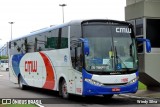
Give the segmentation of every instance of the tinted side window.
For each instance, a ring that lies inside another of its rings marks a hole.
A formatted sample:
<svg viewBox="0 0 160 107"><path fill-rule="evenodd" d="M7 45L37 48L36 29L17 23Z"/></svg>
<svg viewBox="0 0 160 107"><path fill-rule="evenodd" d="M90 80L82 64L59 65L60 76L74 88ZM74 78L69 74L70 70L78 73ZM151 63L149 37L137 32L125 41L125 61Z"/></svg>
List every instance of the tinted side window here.
<svg viewBox="0 0 160 107"><path fill-rule="evenodd" d="M58 29L54 29L54 30L46 32L40 34L35 36L35 47L36 51L45 51L50 50L57 49L58 39Z"/></svg>
<svg viewBox="0 0 160 107"><path fill-rule="evenodd" d="M81 38L81 33L80 29L81 31L81 26L70 26L70 47L71 59L73 68L79 71L83 71L81 69L83 63L82 62L83 59L82 54L82 48L83 47L79 46L78 45L79 38Z"/></svg>
<svg viewBox="0 0 160 107"><path fill-rule="evenodd" d="M59 29L55 29L51 31L47 34L49 35L46 35L45 42L46 42L45 46L46 50L57 49L58 49L58 37Z"/></svg>
<svg viewBox="0 0 160 107"><path fill-rule="evenodd" d="M24 40L25 40L23 37L22 39L18 39L18 40L11 41L9 45L10 45L9 48L10 46L9 51L10 55L18 54L22 54L26 53L25 45L24 44Z"/></svg>
<svg viewBox="0 0 160 107"><path fill-rule="evenodd" d="M63 29L62 27L62 31L60 43L60 49L67 48L68 48L68 27L64 27Z"/></svg>
<svg viewBox="0 0 160 107"><path fill-rule="evenodd" d="M26 45L27 53L34 52L35 50L35 39L34 38L36 37L32 36L28 36L30 37L27 37L25 43L26 41Z"/></svg>
<svg viewBox="0 0 160 107"><path fill-rule="evenodd" d="M160 27L159 29L160 23L160 19L147 19L147 25L146 34L147 38L151 41L151 44L153 48L159 48L160 46Z"/></svg>
<svg viewBox="0 0 160 107"><path fill-rule="evenodd" d="M10 48L10 54L21 54L33 52L46 51L50 50L59 49L68 48L68 27L63 27L65 28L54 29L50 31L45 32L38 34L30 36L17 40L10 42L9 46Z"/></svg>

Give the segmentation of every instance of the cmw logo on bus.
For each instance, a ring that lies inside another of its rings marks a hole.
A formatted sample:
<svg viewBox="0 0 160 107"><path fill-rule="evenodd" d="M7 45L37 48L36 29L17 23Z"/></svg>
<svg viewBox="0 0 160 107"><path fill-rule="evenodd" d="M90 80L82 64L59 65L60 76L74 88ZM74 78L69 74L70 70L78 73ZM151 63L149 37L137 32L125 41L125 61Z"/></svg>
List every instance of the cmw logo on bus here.
<svg viewBox="0 0 160 107"><path fill-rule="evenodd" d="M116 32L119 33L131 33L131 28L116 28Z"/></svg>
<svg viewBox="0 0 160 107"><path fill-rule="evenodd" d="M37 72L37 61L25 61L25 72Z"/></svg>

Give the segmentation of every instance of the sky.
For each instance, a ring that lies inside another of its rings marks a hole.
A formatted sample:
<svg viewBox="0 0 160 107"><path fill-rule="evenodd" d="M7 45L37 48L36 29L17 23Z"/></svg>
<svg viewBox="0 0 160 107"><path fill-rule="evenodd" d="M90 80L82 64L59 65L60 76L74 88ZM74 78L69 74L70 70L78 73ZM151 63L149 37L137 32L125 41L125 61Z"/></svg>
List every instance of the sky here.
<svg viewBox="0 0 160 107"><path fill-rule="evenodd" d="M15 22L12 26L12 39L15 39L23 36L28 34L33 31L44 28L48 27L51 25L58 25L63 23L62 14L62 7L59 6L59 4L64 4L68 5L64 7L64 22L68 22L72 20L87 19L109 19L120 20L124 21L125 19L124 8L126 4L126 0L0 0L0 47L1 47L7 42L11 39L11 26L8 22Z"/></svg>

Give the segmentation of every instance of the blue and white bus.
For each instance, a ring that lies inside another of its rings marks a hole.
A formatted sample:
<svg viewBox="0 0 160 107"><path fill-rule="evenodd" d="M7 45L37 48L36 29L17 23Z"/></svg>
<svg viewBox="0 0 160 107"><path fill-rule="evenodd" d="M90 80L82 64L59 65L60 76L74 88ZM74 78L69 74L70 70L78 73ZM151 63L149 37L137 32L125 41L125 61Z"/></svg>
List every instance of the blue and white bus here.
<svg viewBox="0 0 160 107"><path fill-rule="evenodd" d="M58 26L54 26L34 32L23 37L13 40L9 42L9 64L10 80L15 83L18 83L21 89L25 89L25 86L29 86L59 91L59 94L64 98L68 98L69 94L73 94L85 96L104 95L102 96L111 98L114 94L129 93L135 93L138 88L138 64L136 42L137 40L146 42L146 47L148 52L150 52L150 44L149 40L143 39L136 39L131 24L122 21L108 20L104 20L84 20L72 21Z"/></svg>

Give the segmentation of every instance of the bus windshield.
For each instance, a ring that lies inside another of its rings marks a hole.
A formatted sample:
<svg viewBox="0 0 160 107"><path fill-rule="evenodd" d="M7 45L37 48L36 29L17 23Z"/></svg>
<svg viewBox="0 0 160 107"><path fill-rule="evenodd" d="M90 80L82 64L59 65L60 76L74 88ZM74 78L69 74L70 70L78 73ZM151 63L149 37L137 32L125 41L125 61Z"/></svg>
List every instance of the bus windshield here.
<svg viewBox="0 0 160 107"><path fill-rule="evenodd" d="M136 69L137 71L138 66L137 61L138 63L137 56L137 55L135 43L135 38L131 35L133 34L131 28L130 29L127 25L117 24L101 24L103 23L97 24L98 23L94 24L84 24L82 28L83 30L83 37L88 39L90 52L89 55L85 55L85 69L89 72L98 73L102 72L107 73L112 73L119 72L117 73L128 72L128 73L135 72Z"/></svg>

